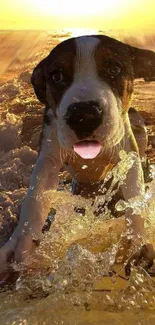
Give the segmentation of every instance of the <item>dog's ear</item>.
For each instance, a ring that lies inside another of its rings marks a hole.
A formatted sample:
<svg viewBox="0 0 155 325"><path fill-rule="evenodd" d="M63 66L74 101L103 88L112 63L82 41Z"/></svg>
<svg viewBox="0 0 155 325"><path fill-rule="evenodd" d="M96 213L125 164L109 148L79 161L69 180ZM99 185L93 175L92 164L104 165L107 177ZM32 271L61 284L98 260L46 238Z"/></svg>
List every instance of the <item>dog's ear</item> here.
<svg viewBox="0 0 155 325"><path fill-rule="evenodd" d="M34 88L35 93L37 97L41 103L46 104L46 82L44 73L44 69L45 59L43 59L34 69L31 78L31 82Z"/></svg>
<svg viewBox="0 0 155 325"><path fill-rule="evenodd" d="M134 74L135 79L142 78L146 81L155 81L155 52L149 50L141 49L134 47L130 46L129 48L131 55L133 64Z"/></svg>

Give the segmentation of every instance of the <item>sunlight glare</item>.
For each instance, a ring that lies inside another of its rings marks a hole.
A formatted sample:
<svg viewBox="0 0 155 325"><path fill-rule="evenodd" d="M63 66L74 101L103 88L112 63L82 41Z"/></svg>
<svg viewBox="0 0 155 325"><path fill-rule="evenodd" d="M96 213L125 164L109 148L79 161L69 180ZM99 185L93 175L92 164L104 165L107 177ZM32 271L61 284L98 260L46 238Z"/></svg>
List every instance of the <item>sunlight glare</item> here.
<svg viewBox="0 0 155 325"><path fill-rule="evenodd" d="M103 1L97 0L93 2L89 1L77 0L79 1L63 0L59 0L55 1L47 0L41 1L43 0L26 0L27 4L29 4L31 10L35 9L36 10L38 14L45 15L49 16L47 15L69 16L93 16L97 14L101 14L101 10L103 12L103 16L114 13L119 12L119 13L123 10L121 10L128 1L126 0L123 1L123 5L121 0L115 0Z"/></svg>
<svg viewBox="0 0 155 325"><path fill-rule="evenodd" d="M96 29L97 30L93 29L89 29L77 28L73 28L71 29L65 29L66 33L67 31L70 32L71 32L71 36L74 37L86 35L89 35L98 34L98 30Z"/></svg>

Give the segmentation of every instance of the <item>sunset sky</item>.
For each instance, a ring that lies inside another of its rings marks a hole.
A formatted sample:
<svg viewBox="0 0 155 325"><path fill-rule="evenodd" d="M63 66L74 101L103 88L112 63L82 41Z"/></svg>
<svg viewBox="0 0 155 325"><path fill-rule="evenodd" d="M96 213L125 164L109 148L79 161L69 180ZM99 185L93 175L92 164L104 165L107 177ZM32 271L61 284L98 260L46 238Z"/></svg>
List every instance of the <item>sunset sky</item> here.
<svg viewBox="0 0 155 325"><path fill-rule="evenodd" d="M155 0L1 0L0 9L0 29L48 29L79 28L86 28L101 29L105 30L110 29L134 29L132 30L148 29L155 30Z"/></svg>

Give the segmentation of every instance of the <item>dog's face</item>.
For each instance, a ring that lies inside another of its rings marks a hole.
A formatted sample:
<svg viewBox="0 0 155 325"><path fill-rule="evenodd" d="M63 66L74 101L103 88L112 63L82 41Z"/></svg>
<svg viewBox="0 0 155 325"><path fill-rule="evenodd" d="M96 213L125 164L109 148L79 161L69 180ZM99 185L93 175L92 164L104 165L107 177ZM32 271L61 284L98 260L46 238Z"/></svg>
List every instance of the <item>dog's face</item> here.
<svg viewBox="0 0 155 325"><path fill-rule="evenodd" d="M61 147L68 149L74 149L79 155L85 158L94 158L100 151L102 147L105 148L111 147L119 143L124 135L124 117L130 105L133 89L133 83L135 78L143 78L147 80L155 80L155 53L145 50L138 49L122 43L106 36L84 36L70 39L61 43L53 49L49 56L42 61L34 70L32 77L32 83L39 100L46 105L45 122L50 123L51 117L56 119L58 139Z"/></svg>

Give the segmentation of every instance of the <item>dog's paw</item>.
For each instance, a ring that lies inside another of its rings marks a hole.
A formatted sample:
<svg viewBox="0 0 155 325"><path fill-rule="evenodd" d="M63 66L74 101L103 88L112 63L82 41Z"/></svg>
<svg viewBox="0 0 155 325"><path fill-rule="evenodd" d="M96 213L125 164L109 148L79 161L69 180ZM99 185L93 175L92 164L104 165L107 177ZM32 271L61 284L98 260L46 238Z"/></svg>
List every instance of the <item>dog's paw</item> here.
<svg viewBox="0 0 155 325"><path fill-rule="evenodd" d="M132 243L129 252L130 250L130 256L127 263L125 267L125 272L127 276L129 276L131 272L131 269L132 265L135 266L142 265L143 268L147 271L153 266L153 262L155 258L155 252L153 247L152 244L137 245L137 242L135 243L136 242Z"/></svg>
<svg viewBox="0 0 155 325"><path fill-rule="evenodd" d="M26 258L28 256L31 254L37 243L34 241L30 232L20 234L16 233L16 235L14 235L1 247L0 252L0 284L4 285L3 284L8 281L8 280L14 272L13 271L13 267L12 269L11 264L12 262L16 262L18 263L23 262Z"/></svg>

